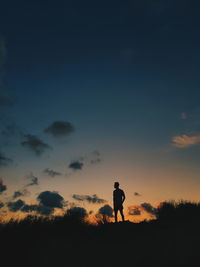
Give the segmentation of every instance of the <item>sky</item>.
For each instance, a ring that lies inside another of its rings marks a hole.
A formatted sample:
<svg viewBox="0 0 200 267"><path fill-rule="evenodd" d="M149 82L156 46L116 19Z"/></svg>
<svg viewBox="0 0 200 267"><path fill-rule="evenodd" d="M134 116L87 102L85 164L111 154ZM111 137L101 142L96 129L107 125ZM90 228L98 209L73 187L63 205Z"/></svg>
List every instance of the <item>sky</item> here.
<svg viewBox="0 0 200 267"><path fill-rule="evenodd" d="M148 208L153 209L162 201L179 200L199 201L200 180L199 176L200 134L200 83L199 72L200 68L199 1L144 0L126 1L31 1L5 1L1 3L0 14L0 183L0 199L1 215L14 214L27 205L43 205L36 211L44 214L52 211L40 210L45 207L44 196L58 202L53 207L61 210L71 207L83 207L88 211L97 212L104 205L112 206L113 182L118 181L126 196L124 207L126 216L133 221L154 214ZM24 201L21 205L18 200Z"/></svg>

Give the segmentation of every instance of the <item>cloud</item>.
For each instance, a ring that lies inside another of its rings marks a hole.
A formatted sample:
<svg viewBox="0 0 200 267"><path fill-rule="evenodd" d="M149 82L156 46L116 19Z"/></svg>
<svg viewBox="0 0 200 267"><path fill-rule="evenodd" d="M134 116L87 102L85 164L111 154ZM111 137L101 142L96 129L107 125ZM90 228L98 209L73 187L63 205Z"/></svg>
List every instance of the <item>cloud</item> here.
<svg viewBox="0 0 200 267"><path fill-rule="evenodd" d="M141 208L138 206L131 206L129 207L128 208L128 214L131 215L137 215L135 216L141 215Z"/></svg>
<svg viewBox="0 0 200 267"><path fill-rule="evenodd" d="M55 208L43 205L39 205L37 208L37 212L42 215L47 215L47 216L53 213L54 209Z"/></svg>
<svg viewBox="0 0 200 267"><path fill-rule="evenodd" d="M71 216L76 218L79 219L83 219L88 215L86 209L85 209L81 207L73 207L69 209L68 209L66 213L67 216Z"/></svg>
<svg viewBox="0 0 200 267"><path fill-rule="evenodd" d="M23 212L32 212L34 211L41 215L47 215L47 216L53 213L54 209L50 207L48 207L41 205L29 205L27 204L25 205L21 208L22 213Z"/></svg>
<svg viewBox="0 0 200 267"><path fill-rule="evenodd" d="M21 190L19 190L14 192L12 198L15 199L22 196L26 196L29 195L29 191L25 189Z"/></svg>
<svg viewBox="0 0 200 267"><path fill-rule="evenodd" d="M4 208L4 203L2 202L0 202L0 210L3 206Z"/></svg>
<svg viewBox="0 0 200 267"><path fill-rule="evenodd" d="M34 135L28 134L23 136L26 138L26 141L21 142L21 145L28 148L29 149L35 153L35 155L39 156L44 153L47 149L51 149L51 147L47 144L45 143L36 136Z"/></svg>
<svg viewBox="0 0 200 267"><path fill-rule="evenodd" d="M38 205L31 205L25 204L20 210L23 212L27 212L38 211L39 207Z"/></svg>
<svg viewBox="0 0 200 267"><path fill-rule="evenodd" d="M113 211L112 207L108 205L105 205L98 210L98 214L109 217L113 217Z"/></svg>
<svg viewBox="0 0 200 267"><path fill-rule="evenodd" d="M75 130L74 125L73 127L72 123L65 121L56 121L54 122L49 126L45 129L44 128L44 132L52 135L55 137L60 137L67 136L74 132Z"/></svg>
<svg viewBox="0 0 200 267"><path fill-rule="evenodd" d="M66 201L64 201L63 197L58 194L57 192L43 191L38 195L37 200L40 202L37 204L27 204L22 200L20 199L16 201L12 201L7 203L7 205L10 211L17 212L17 211L28 212L35 212L41 215L45 215L47 216L53 213L55 207L56 208L64 208L62 207L66 206ZM18 198L18 193L17 196Z"/></svg>
<svg viewBox="0 0 200 267"><path fill-rule="evenodd" d="M95 150L93 152L86 156L79 157L78 159L71 161L71 162L68 166L68 168L72 169L74 171L81 170L84 169L82 168L86 166L88 167L94 164L100 163L102 161L101 156L99 151Z"/></svg>
<svg viewBox="0 0 200 267"><path fill-rule="evenodd" d="M0 180L0 194L5 191L7 190L7 186L3 184L3 180L1 178Z"/></svg>
<svg viewBox="0 0 200 267"><path fill-rule="evenodd" d="M35 176L31 173L27 178L31 180L31 182L25 186L29 186L38 185L39 184L38 177Z"/></svg>
<svg viewBox="0 0 200 267"><path fill-rule="evenodd" d="M97 204L101 204L107 202L106 200L100 198L95 194L91 196L87 195L81 195L73 194L72 198L79 201L86 201L90 203Z"/></svg>
<svg viewBox="0 0 200 267"><path fill-rule="evenodd" d="M156 209L149 203L142 203L141 206L144 210L150 214L155 215L156 213Z"/></svg>
<svg viewBox="0 0 200 267"><path fill-rule="evenodd" d="M81 170L82 169L84 165L81 161L77 160L76 161L72 161L69 165L68 167L71 169L72 169L76 171L77 170Z"/></svg>
<svg viewBox="0 0 200 267"><path fill-rule="evenodd" d="M25 203L25 202L20 199L14 202L11 202L7 203L7 205L10 211L15 212L19 211L24 212L32 212L34 211L41 215L47 215L45 216L52 214L52 213L54 210L54 208L42 205L29 205Z"/></svg>
<svg viewBox="0 0 200 267"><path fill-rule="evenodd" d="M142 195L137 192L134 192L134 196L140 196Z"/></svg>
<svg viewBox="0 0 200 267"><path fill-rule="evenodd" d="M43 172L49 176L52 177L63 175L61 173L48 168L46 168Z"/></svg>
<svg viewBox="0 0 200 267"><path fill-rule="evenodd" d="M177 147L178 148L184 148L199 144L200 142L200 135L195 135L191 136L183 134L183 135L176 136L172 137L173 146Z"/></svg>
<svg viewBox="0 0 200 267"><path fill-rule="evenodd" d="M11 158L7 158L1 151L0 153L0 167L2 167L10 165L13 161Z"/></svg>
<svg viewBox="0 0 200 267"><path fill-rule="evenodd" d="M22 200L20 199L14 202L8 202L7 205L10 211L11 211L15 212L20 210L25 204L26 203Z"/></svg>
<svg viewBox="0 0 200 267"><path fill-rule="evenodd" d="M38 195L37 200L38 200L40 205L43 206L51 208L63 208L64 206L64 201L63 197L56 192L47 191L43 191Z"/></svg>

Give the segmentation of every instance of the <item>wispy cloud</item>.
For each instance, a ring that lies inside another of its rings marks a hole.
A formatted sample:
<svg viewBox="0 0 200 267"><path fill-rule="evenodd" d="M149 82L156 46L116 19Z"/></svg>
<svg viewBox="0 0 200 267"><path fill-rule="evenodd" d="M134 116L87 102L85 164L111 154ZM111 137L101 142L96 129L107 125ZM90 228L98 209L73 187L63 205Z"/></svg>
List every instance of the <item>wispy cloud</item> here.
<svg viewBox="0 0 200 267"><path fill-rule="evenodd" d="M96 164L101 162L102 161L100 152L98 150L94 150L96 151L93 151L91 158L92 157L90 161L91 164Z"/></svg>
<svg viewBox="0 0 200 267"><path fill-rule="evenodd" d="M72 160L70 164L68 164L68 168L74 171L81 170L86 167L88 167L92 165L99 164L102 160L100 152L98 150L94 150L93 152L88 155L79 157L78 159Z"/></svg>
<svg viewBox="0 0 200 267"><path fill-rule="evenodd" d="M86 201L90 203L97 204L99 204L107 202L106 200L100 198L95 194L91 196L89 195L82 195L74 194L73 193L72 198L79 201Z"/></svg>
<svg viewBox="0 0 200 267"><path fill-rule="evenodd" d="M52 169L46 168L43 172L49 176L52 177L63 175L61 173L56 171Z"/></svg>
<svg viewBox="0 0 200 267"><path fill-rule="evenodd" d="M19 197L25 196L29 195L29 191L27 189L23 189L21 190L16 191L13 193L13 197L11 198L15 199Z"/></svg>
<svg viewBox="0 0 200 267"><path fill-rule="evenodd" d="M29 186L38 185L39 184L39 180L38 177L35 176L31 173L27 178L31 180L31 182L25 186Z"/></svg>
<svg viewBox="0 0 200 267"><path fill-rule="evenodd" d="M181 135L172 137L172 141L173 145L174 146L178 148L184 148L199 144L200 142L200 135L189 135L191 136L185 134Z"/></svg>
<svg viewBox="0 0 200 267"><path fill-rule="evenodd" d="M26 140L22 142L21 143L22 146L26 147L35 153L35 155L39 156L45 152L46 150L52 148L47 144L45 143L40 139L36 136L34 135L28 134L23 137L26 139Z"/></svg>
<svg viewBox="0 0 200 267"><path fill-rule="evenodd" d="M134 192L134 196L141 196L141 194L137 192Z"/></svg>

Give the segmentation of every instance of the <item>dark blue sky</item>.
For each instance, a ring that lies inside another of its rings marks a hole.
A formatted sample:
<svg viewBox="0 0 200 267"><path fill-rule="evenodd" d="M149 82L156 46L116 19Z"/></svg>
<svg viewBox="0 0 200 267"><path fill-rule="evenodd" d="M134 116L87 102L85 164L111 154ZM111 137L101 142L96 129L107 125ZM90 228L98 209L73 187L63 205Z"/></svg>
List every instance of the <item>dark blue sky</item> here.
<svg viewBox="0 0 200 267"><path fill-rule="evenodd" d="M142 1L85 1L7 1L1 3L0 14L1 63L3 72L2 85L0 93L1 131L8 125L15 125L15 131L11 134L13 138L4 135L0 151L17 163L18 177L32 171L40 175L43 168L48 168L48 159L56 170L67 168L67 159L77 158L98 149L106 158L97 171L92 171L93 176L108 173L114 176L115 172L108 171L109 167L116 165L129 173L120 179L126 183L130 182L134 186L131 180L134 162L139 162L137 173L141 170L142 184L147 180L148 168L159 169L154 183L162 184L160 172L174 174L185 182L184 189L189 182L180 166L187 167L188 173L192 173L192 179L196 181L196 170L198 166L200 135L200 92L199 88L200 84L200 37L199 33L200 23L200 1ZM44 134L44 129L56 121L69 122L74 125L76 131L63 143ZM22 144L27 134L36 136L53 149L49 149L48 156L34 157L26 151ZM3 175L12 183L14 167L3 167ZM173 196L180 195L184 191L175 191ZM169 183L173 186L171 179Z"/></svg>

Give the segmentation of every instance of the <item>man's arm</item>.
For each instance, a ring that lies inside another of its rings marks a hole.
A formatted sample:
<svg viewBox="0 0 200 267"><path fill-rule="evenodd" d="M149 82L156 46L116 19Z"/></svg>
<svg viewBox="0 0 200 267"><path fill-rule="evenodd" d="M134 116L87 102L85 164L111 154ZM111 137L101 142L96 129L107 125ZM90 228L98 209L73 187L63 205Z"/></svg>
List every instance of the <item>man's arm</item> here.
<svg viewBox="0 0 200 267"><path fill-rule="evenodd" d="M125 194L123 190L122 191L122 204L124 202L126 197L125 198Z"/></svg>

